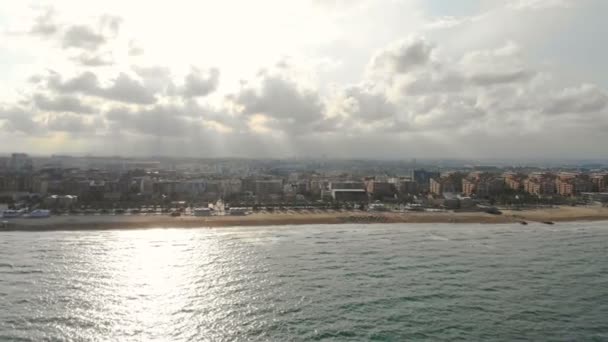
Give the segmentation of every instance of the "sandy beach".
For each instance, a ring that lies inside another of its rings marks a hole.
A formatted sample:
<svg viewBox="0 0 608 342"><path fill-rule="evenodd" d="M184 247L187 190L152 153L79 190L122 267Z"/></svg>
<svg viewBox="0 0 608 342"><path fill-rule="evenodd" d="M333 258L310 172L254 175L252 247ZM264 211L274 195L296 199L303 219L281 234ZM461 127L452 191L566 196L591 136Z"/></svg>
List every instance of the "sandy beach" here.
<svg viewBox="0 0 608 342"><path fill-rule="evenodd" d="M468 223L491 224L522 222L542 222L587 221L608 220L608 208L595 206L593 207L559 207L547 209L521 210L504 210L502 215L494 215L482 212L416 212L396 213L392 212L378 213L355 211L323 211L301 213L293 212L255 213L245 216L221 216L199 217L188 216L174 217L163 215L91 215L55 216L43 219L20 218L3 220L9 224L3 230L71 230L94 229L174 228L194 228L201 227L206 228L244 226L263 226L315 224L374 223Z"/></svg>

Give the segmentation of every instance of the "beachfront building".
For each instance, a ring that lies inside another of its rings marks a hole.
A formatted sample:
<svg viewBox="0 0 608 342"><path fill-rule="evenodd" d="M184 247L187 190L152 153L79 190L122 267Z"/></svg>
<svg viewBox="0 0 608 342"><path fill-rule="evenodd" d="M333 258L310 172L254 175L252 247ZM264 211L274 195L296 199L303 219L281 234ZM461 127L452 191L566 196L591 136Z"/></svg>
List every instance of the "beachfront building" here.
<svg viewBox="0 0 608 342"><path fill-rule="evenodd" d="M476 172L471 174L467 177L462 179L462 193L466 196L470 196L474 194L479 197L484 197L496 195L504 190L505 184L504 178L486 173Z"/></svg>
<svg viewBox="0 0 608 342"><path fill-rule="evenodd" d="M555 177L554 175L546 173L532 173L524 182L524 191L537 196L548 196L555 195L557 192Z"/></svg>
<svg viewBox="0 0 608 342"><path fill-rule="evenodd" d="M603 192L608 191L608 174L605 174L601 173L599 174L595 174L591 175L590 180L592 183L593 191L596 192Z"/></svg>
<svg viewBox="0 0 608 342"><path fill-rule="evenodd" d="M392 184L387 181L380 181L372 179L368 179L366 182L366 189L369 196L374 199L382 199L390 197L394 197L395 193L395 189L394 184Z"/></svg>
<svg viewBox="0 0 608 342"><path fill-rule="evenodd" d="M446 192L453 193L462 193L462 175L458 173L451 173L444 176L437 178L431 178L430 183L429 181L430 192L435 195L441 195Z"/></svg>
<svg viewBox="0 0 608 342"><path fill-rule="evenodd" d="M562 196L568 197L577 195L584 192L592 192L594 185L592 181L586 176L578 174L570 174L560 174L556 179L556 188L558 193Z"/></svg>
<svg viewBox="0 0 608 342"><path fill-rule="evenodd" d="M511 173L504 174L505 188L517 191L525 189L524 188L524 182L525 176L521 174Z"/></svg>
<svg viewBox="0 0 608 342"><path fill-rule="evenodd" d="M332 189L331 194L333 201L338 202L351 202L362 203L368 201L368 197L366 191L363 189Z"/></svg>
<svg viewBox="0 0 608 342"><path fill-rule="evenodd" d="M388 182L392 184L398 193L404 195L413 195L419 193L419 188L418 183L412 180L411 177L395 177L389 179Z"/></svg>
<svg viewBox="0 0 608 342"><path fill-rule="evenodd" d="M418 184L418 190L422 192L429 191L429 186L431 178L440 178L440 172L428 171L420 169L418 170L412 170L412 180Z"/></svg>
<svg viewBox="0 0 608 342"><path fill-rule="evenodd" d="M271 180L256 180L255 185L255 194L259 200L267 200L272 198L276 198L283 195L283 179L273 179Z"/></svg>
<svg viewBox="0 0 608 342"><path fill-rule="evenodd" d="M358 181L331 181L329 184L329 190L342 189L366 189L366 186L364 182Z"/></svg>

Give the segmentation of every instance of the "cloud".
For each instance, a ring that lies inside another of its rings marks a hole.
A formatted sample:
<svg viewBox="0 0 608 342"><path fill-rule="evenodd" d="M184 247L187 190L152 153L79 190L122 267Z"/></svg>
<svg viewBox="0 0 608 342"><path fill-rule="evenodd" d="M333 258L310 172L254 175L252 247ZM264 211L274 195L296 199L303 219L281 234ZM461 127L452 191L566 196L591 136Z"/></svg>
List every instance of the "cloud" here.
<svg viewBox="0 0 608 342"><path fill-rule="evenodd" d="M461 61L463 70L474 84L482 86L505 83L524 82L530 80L535 76L535 72L529 69L523 61L521 47L510 41L500 48L487 50L479 50L470 52L464 55Z"/></svg>
<svg viewBox="0 0 608 342"><path fill-rule="evenodd" d="M186 76L183 89L181 92L183 96L190 98L192 97L205 96L216 90L218 86L220 73L218 69L214 68L204 71L196 68L192 68L187 76Z"/></svg>
<svg viewBox="0 0 608 342"><path fill-rule="evenodd" d="M139 56L144 54L144 49L134 40L130 40L128 46L128 55L131 56Z"/></svg>
<svg viewBox="0 0 608 342"><path fill-rule="evenodd" d="M143 84L145 88L153 92L162 93L169 95L174 95L177 91L173 79L172 72L168 67L158 66L133 66L132 68L135 73L143 80Z"/></svg>
<svg viewBox="0 0 608 342"><path fill-rule="evenodd" d="M126 73L120 73L118 77L114 79L113 84L109 87L100 89L99 96L112 100L128 103L149 104L156 102L155 96L153 92L147 89L139 82L131 78Z"/></svg>
<svg viewBox="0 0 608 342"><path fill-rule="evenodd" d="M112 65L114 62L111 53L94 53L82 52L75 60L84 66L95 67Z"/></svg>
<svg viewBox="0 0 608 342"><path fill-rule="evenodd" d="M51 36L58 32L60 26L56 24L54 19L55 13L52 8L46 8L41 15L35 18L34 24L30 30L30 34L46 37Z"/></svg>
<svg viewBox="0 0 608 342"><path fill-rule="evenodd" d="M417 67L423 66L430 62L434 46L421 37L415 36L411 36L407 38L391 44L374 55L371 60L370 67L373 71L391 74L405 73Z"/></svg>
<svg viewBox="0 0 608 342"><path fill-rule="evenodd" d="M104 14L99 19L99 23L101 32L111 37L116 37L124 20L120 17L111 15Z"/></svg>
<svg viewBox="0 0 608 342"><path fill-rule="evenodd" d="M543 110L544 113L551 114L582 114L598 112L606 108L608 104L608 96L605 91L594 85L590 84L583 84L577 87L572 87L566 88L552 95Z"/></svg>
<svg viewBox="0 0 608 342"><path fill-rule="evenodd" d="M62 40L62 44L63 48L76 48L94 51L98 49L102 45L106 43L106 38L102 35L98 33L94 32L93 28L83 25L76 25L68 28L64 35Z"/></svg>
<svg viewBox="0 0 608 342"><path fill-rule="evenodd" d="M124 107L119 107L112 109L106 113L106 117L117 131L131 131L139 134L162 137L187 137L202 131L202 123L195 113L188 112L189 109L172 106L154 106L153 108L147 109L132 110Z"/></svg>
<svg viewBox="0 0 608 342"><path fill-rule="evenodd" d="M103 128L103 124L100 120L92 121L84 117L72 114L66 113L62 113L60 114L53 114L48 117L46 123L48 129L52 131L68 132L74 134L85 133L89 133L93 132L98 128Z"/></svg>
<svg viewBox="0 0 608 342"><path fill-rule="evenodd" d="M266 18L244 35L228 32L230 39L218 39L203 25L216 26L219 12L231 13L231 6L220 6L205 20L187 4L175 21L162 25L136 15L138 6L105 6L73 4L68 8L44 9L36 13L34 22L18 23L21 15L8 15L1 4L2 17L15 22L20 34L7 35L11 40L1 97L7 103L0 112L4 146L14 146L15 136L39 143L59 132L56 148L88 152L95 142L99 144L93 151L123 153L138 151L198 155L210 153L251 156L319 155L320 151L332 156L384 157L408 154L454 156L481 153L522 153L527 143L543 142L542 153L560 150L600 150L606 139L602 133L608 126L607 92L601 75L579 73L581 61L601 60L603 48L583 49L586 36L601 36L604 27L598 24L586 26L582 14L601 13L602 5L586 6L572 0L564 12L564 1L485 1L479 6L431 6L418 1L336 1L298 2L261 16L254 13L260 6L247 6L252 18ZM15 83L25 69L35 70L46 67L56 70L22 85ZM165 13L166 6L146 6L148 14ZM202 59L219 68L190 67ZM233 58L238 51L249 51L247 61ZM196 38L209 43L203 47L191 47ZM42 44L30 36L49 39ZM277 26L288 27L284 32L275 32ZM270 66L250 78L260 67ZM519 150L509 151L511 141ZM579 51L594 51L583 57ZM22 17L30 17L29 7ZM571 21L577 11L578 21ZM309 26L312 18L318 25Z"/></svg>
<svg viewBox="0 0 608 342"><path fill-rule="evenodd" d="M471 79L475 84L480 85L489 85L501 83L509 83L527 80L534 76L534 73L528 70L514 70L510 71L500 71L490 72L492 71L476 73L471 75Z"/></svg>
<svg viewBox="0 0 608 342"><path fill-rule="evenodd" d="M544 10L554 8L566 8L571 6L575 1L569 0L513 0L508 3L508 7L519 10Z"/></svg>
<svg viewBox="0 0 608 342"><path fill-rule="evenodd" d="M75 93L80 93L84 94L95 95L99 92L100 86L96 75L90 71L86 71L75 77L62 82L62 78L57 72L51 72L49 76L46 78L47 84L49 88L58 92Z"/></svg>
<svg viewBox="0 0 608 342"><path fill-rule="evenodd" d="M30 135L38 135L41 131L41 126L38 122L34 121L32 113L17 107L4 108L0 107L0 122L2 122L2 128L9 132L13 132L22 133Z"/></svg>
<svg viewBox="0 0 608 342"><path fill-rule="evenodd" d="M452 69L442 65L435 65L434 67L421 70L398 77L393 81L392 97L412 96L421 95L432 93L448 93L462 91L464 87L468 86L466 77L464 75L462 70L456 69Z"/></svg>
<svg viewBox="0 0 608 342"><path fill-rule="evenodd" d="M89 70L75 77L65 81L56 73L52 73L47 79L47 84L50 89L60 93L77 93L90 96L94 96L120 102L139 104L151 104L157 101L154 92L146 88L138 81L130 77L124 73L120 73L115 79L111 80L111 85L107 87L102 87L96 75Z"/></svg>
<svg viewBox="0 0 608 342"><path fill-rule="evenodd" d="M39 109L44 111L63 112L70 112L78 114L88 114L96 112L92 107L84 104L77 97L67 96L58 96L54 98L49 98L42 94L35 94L32 99L35 106Z"/></svg>
<svg viewBox="0 0 608 342"><path fill-rule="evenodd" d="M306 131L308 126L323 119L325 107L318 93L313 90L304 88L288 78L278 75L262 72L258 77L256 84L246 86L237 94L231 97L238 105L242 106L244 114L251 115L261 114L269 118L274 127L283 130L294 132Z"/></svg>
<svg viewBox="0 0 608 342"><path fill-rule="evenodd" d="M380 120L393 117L397 115L397 109L395 105L389 101L383 93L376 91L365 85L358 85L345 88L337 97L338 101L337 107L333 106L333 114L344 116L351 120L374 121Z"/></svg>

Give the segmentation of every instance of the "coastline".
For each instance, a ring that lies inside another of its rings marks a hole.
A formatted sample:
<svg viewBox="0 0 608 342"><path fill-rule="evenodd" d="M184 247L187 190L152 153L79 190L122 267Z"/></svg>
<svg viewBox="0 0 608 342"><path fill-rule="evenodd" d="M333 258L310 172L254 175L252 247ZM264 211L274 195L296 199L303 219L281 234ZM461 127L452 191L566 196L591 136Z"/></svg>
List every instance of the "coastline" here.
<svg viewBox="0 0 608 342"><path fill-rule="evenodd" d="M390 223L456 223L479 224L500 224L526 222L545 222L596 221L608 220L608 208L597 207L560 207L548 209L538 209L515 211L505 209L501 215L495 215L482 212L414 212L400 213L390 212L378 213L355 211L305 213L256 213L245 216L219 216L199 217L187 216L175 217L156 215L136 215L58 216L41 219L23 218L5 219L10 225L5 228L0 228L0 231L40 231L63 230L97 230L120 229L177 228L219 228L224 227L305 225L309 224Z"/></svg>

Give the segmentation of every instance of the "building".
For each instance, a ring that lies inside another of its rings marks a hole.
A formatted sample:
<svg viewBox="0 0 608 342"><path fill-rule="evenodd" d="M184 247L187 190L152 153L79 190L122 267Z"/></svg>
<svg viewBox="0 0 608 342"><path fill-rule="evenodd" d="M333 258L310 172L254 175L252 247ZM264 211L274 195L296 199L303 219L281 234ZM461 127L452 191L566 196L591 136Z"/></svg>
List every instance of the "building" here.
<svg viewBox="0 0 608 342"><path fill-rule="evenodd" d="M519 191L524 189L524 176L519 174L507 173L509 174L505 174L504 181L505 179L505 187L512 190Z"/></svg>
<svg viewBox="0 0 608 342"><path fill-rule="evenodd" d="M463 178L462 183L462 193L467 196L470 196L476 193L477 186L477 182L473 179L467 178Z"/></svg>
<svg viewBox="0 0 608 342"><path fill-rule="evenodd" d="M462 193L462 175L457 173L453 173L442 177L436 178L431 178L429 182L429 191L433 194L437 195L441 195L445 192L454 193Z"/></svg>
<svg viewBox="0 0 608 342"><path fill-rule="evenodd" d="M221 181L220 182L220 190L222 194L224 197L241 193L242 191L242 183L240 179L226 179Z"/></svg>
<svg viewBox="0 0 608 342"><path fill-rule="evenodd" d="M329 184L329 190L340 189L365 189L366 187L365 183L364 182L356 181L331 181Z"/></svg>
<svg viewBox="0 0 608 342"><path fill-rule="evenodd" d="M429 183L432 178L439 178L441 173L437 172L433 172L420 169L421 170L413 170L412 175L412 180L418 184L418 187L420 191L429 191Z"/></svg>
<svg viewBox="0 0 608 342"><path fill-rule="evenodd" d="M10 171L17 172L31 172L33 169L33 162L31 158L27 154L23 153L11 153L11 157L8 161L8 167Z"/></svg>
<svg viewBox="0 0 608 342"><path fill-rule="evenodd" d="M587 192L592 192L594 188L594 185L592 181L587 177L578 177L574 179L574 185L575 195L579 195L580 193Z"/></svg>
<svg viewBox="0 0 608 342"><path fill-rule="evenodd" d="M587 176L583 176L578 174L560 174L555 181L557 193L562 196L570 197L571 196L576 196L583 192L593 192L594 184Z"/></svg>
<svg viewBox="0 0 608 342"><path fill-rule="evenodd" d="M283 181L280 179L275 179L273 180L257 180L255 183L255 193L258 198L264 199L270 197L273 195L283 195Z"/></svg>
<svg viewBox="0 0 608 342"><path fill-rule="evenodd" d="M144 176L146 177L142 177L139 181L139 192L145 195L150 195L153 193L154 189L154 181L148 176Z"/></svg>
<svg viewBox="0 0 608 342"><path fill-rule="evenodd" d="M33 178L32 183L32 191L35 193L42 194L40 195L45 195L48 193L49 187L49 180L45 177L41 176L37 176Z"/></svg>
<svg viewBox="0 0 608 342"><path fill-rule="evenodd" d="M542 196L549 196L553 195L557 193L557 189L555 180L553 175L548 174L531 174L524 182L524 191L525 191L533 195Z"/></svg>
<svg viewBox="0 0 608 342"><path fill-rule="evenodd" d="M389 179L389 183L392 183L399 194L406 195L414 195L419 193L419 187L418 183L414 181L409 177L399 177L397 178L393 178Z"/></svg>
<svg viewBox="0 0 608 342"><path fill-rule="evenodd" d="M331 194L333 201L338 202L359 202L359 203L368 201L368 197L366 191L362 189L332 189Z"/></svg>
<svg viewBox="0 0 608 342"><path fill-rule="evenodd" d="M505 182L503 178L499 177L495 177L490 175L491 176L483 177L478 181L476 189L476 195L479 197L485 197L494 196L500 193L504 190L505 186Z"/></svg>
<svg viewBox="0 0 608 342"><path fill-rule="evenodd" d="M377 199L382 199L388 197L393 197L395 194L395 189L394 184L384 181L378 181L371 179L366 181L366 188L367 192L372 198Z"/></svg>
<svg viewBox="0 0 608 342"><path fill-rule="evenodd" d="M608 174L595 174L590 177L590 179L593 185L593 191L596 192L604 192L608 190Z"/></svg>

